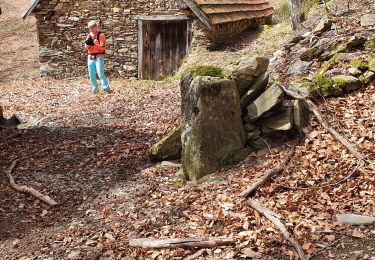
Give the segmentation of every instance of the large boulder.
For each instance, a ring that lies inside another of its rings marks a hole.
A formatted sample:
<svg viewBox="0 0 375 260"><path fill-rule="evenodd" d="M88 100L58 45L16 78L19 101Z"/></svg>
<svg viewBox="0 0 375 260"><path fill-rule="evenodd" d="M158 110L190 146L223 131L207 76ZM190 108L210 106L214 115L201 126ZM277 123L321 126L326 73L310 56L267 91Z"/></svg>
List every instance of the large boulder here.
<svg viewBox="0 0 375 260"><path fill-rule="evenodd" d="M233 80L204 76L195 76L190 73L184 73L181 82L182 112L182 164L185 177L194 181L217 170L219 166L228 162L242 152L246 141L246 135L242 123L241 117L240 100L236 85Z"/></svg>
<svg viewBox="0 0 375 260"><path fill-rule="evenodd" d="M174 128L170 131L156 143L151 146L147 151L147 154L152 161L172 160L181 158L181 152L182 148L181 139L181 124L178 125L178 126Z"/></svg>
<svg viewBox="0 0 375 260"><path fill-rule="evenodd" d="M269 59L262 57L250 57L244 56L239 59L234 66L226 68L232 73L232 77L235 81L240 97L242 97L248 90L250 88L254 78L259 76L267 71L269 63Z"/></svg>

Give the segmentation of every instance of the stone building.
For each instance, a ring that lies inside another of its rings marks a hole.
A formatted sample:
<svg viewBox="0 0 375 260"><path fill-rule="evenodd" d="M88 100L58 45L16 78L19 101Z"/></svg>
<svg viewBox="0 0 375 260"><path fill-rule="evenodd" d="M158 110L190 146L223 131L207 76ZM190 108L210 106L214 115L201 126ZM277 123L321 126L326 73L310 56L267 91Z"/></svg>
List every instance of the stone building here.
<svg viewBox="0 0 375 260"><path fill-rule="evenodd" d="M142 79L159 79L171 73L177 69L183 59L194 46L203 45L209 47L225 44L227 40L238 34L270 19L275 12L267 0L111 0L32 0L29 6L22 15L24 19L30 14L35 14L38 32L40 69L42 75L58 77L68 77L86 74L86 54L83 44L88 32L86 26L89 20L98 20L101 28L107 38L106 66L107 72L115 76L126 77L136 77Z"/></svg>

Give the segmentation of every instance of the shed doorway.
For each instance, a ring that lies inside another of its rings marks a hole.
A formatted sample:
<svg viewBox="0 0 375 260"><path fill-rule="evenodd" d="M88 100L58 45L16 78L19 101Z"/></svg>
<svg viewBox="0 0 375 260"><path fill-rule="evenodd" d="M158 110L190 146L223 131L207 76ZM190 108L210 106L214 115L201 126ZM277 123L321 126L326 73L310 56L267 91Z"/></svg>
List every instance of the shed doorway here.
<svg viewBox="0 0 375 260"><path fill-rule="evenodd" d="M185 57L189 53L191 25L190 20L184 16L148 16L139 18L138 23L138 79L155 80L160 80L176 71Z"/></svg>

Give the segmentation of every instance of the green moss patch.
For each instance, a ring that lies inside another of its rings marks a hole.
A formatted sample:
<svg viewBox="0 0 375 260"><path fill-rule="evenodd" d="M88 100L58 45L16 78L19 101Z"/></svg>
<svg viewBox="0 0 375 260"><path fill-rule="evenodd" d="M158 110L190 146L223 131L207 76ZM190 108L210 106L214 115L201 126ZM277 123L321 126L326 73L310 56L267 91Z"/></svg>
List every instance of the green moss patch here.
<svg viewBox="0 0 375 260"><path fill-rule="evenodd" d="M371 50L374 51L375 49L375 40L373 39L371 40L366 41L365 45L365 49L367 50Z"/></svg>
<svg viewBox="0 0 375 260"><path fill-rule="evenodd" d="M339 87L334 86L334 82L330 79L322 75L318 75L320 74L313 76L313 82L318 86L319 90L323 96L327 97L330 96L337 96L342 95L343 92L341 88Z"/></svg>
<svg viewBox="0 0 375 260"><path fill-rule="evenodd" d="M227 73L225 73L223 69L219 67L211 66L207 65L204 65L200 66L194 66L187 69L186 71L191 73L195 76L206 76L222 78L226 78L228 77Z"/></svg>
<svg viewBox="0 0 375 260"><path fill-rule="evenodd" d="M366 70L370 67L369 66L368 62L360 59L355 59L351 61L350 60L350 65L358 69L362 70Z"/></svg>
<svg viewBox="0 0 375 260"><path fill-rule="evenodd" d="M370 70L375 71L375 55L370 55L368 59L368 66Z"/></svg>
<svg viewBox="0 0 375 260"><path fill-rule="evenodd" d="M342 54L337 53L331 58L318 70L318 74L322 74L321 75L331 68L333 64L334 65L337 62L344 59L344 55Z"/></svg>

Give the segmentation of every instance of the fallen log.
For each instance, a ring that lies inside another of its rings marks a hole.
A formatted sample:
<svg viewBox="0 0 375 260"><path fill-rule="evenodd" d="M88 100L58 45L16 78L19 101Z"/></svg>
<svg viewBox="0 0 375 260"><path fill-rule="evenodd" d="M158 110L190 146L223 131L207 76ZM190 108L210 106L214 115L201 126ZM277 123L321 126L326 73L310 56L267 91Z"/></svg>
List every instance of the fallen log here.
<svg viewBox="0 0 375 260"><path fill-rule="evenodd" d="M280 230L283 235L293 246L296 250L301 260L306 260L308 259L299 243L296 241L286 229L284 225L279 219L277 216L277 214L268 209L264 207L257 201L252 199L248 199L248 204L254 209L261 213L268 219Z"/></svg>
<svg viewBox="0 0 375 260"><path fill-rule="evenodd" d="M25 185L20 185L16 184L13 175L12 177L12 173L16 167L19 162L23 159L27 159L37 155L45 151L50 150L50 148L46 148L41 150L32 156L29 156L17 159L12 162L11 166L7 172L6 170L6 175L9 180L10 186L16 190L23 193L27 193L50 205L53 206L57 205L58 203L50 197L48 195L44 195L40 192L31 187L29 187Z"/></svg>
<svg viewBox="0 0 375 260"><path fill-rule="evenodd" d="M273 176L281 172L282 172L285 167L289 162L294 155L296 147L293 147L289 152L288 154L279 165L275 168L266 170L262 177L258 179L258 180L245 190L241 193L238 195L242 197L247 197L251 195L262 185Z"/></svg>
<svg viewBox="0 0 375 260"><path fill-rule="evenodd" d="M337 140L341 143L358 159L362 161L365 161L367 157L361 153L347 140L335 130L329 126L329 125L324 119L317 106L309 99L304 97L298 93L294 91L289 90L283 86L279 84L279 85L286 94L295 99L302 100L306 102L308 106L310 111L315 115L318 120L327 131Z"/></svg>
<svg viewBox="0 0 375 260"><path fill-rule="evenodd" d="M234 244L234 240L230 238L217 238L210 240L204 240L201 238L184 238L162 239L150 239L145 238L141 239L129 239L129 245L134 247L153 248L182 248L186 249L197 248L212 248L220 246L226 246Z"/></svg>

